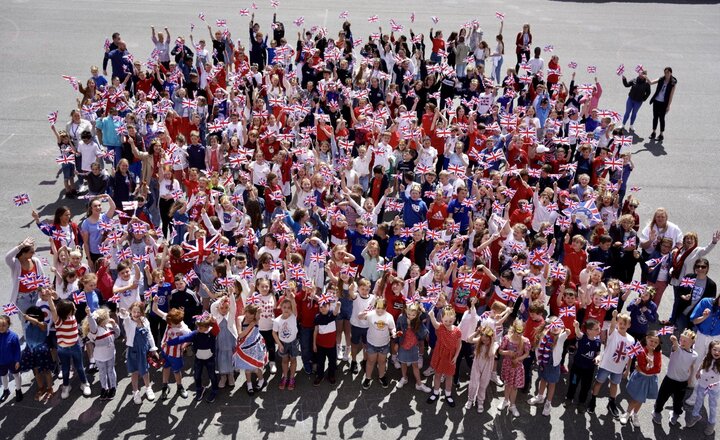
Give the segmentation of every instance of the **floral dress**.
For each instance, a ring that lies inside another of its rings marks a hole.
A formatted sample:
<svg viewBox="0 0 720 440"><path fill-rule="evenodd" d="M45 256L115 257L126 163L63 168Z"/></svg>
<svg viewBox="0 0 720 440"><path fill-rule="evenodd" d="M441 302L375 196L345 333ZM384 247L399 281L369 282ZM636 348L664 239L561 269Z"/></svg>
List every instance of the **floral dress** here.
<svg viewBox="0 0 720 440"><path fill-rule="evenodd" d="M501 377L507 386L511 386L515 388L521 388L525 386L524 370L523 362L519 362L514 366L510 356L504 356L502 362ZM512 342L509 336L504 336L499 349L502 350L508 350L514 353L515 357L520 356L530 351L530 343L528 339L522 336L522 345Z"/></svg>

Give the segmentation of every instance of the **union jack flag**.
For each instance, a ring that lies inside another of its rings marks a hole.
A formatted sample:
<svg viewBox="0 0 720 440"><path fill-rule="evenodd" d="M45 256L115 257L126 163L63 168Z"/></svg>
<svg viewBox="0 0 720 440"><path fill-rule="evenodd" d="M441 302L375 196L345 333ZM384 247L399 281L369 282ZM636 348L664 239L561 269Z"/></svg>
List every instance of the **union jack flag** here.
<svg viewBox="0 0 720 440"><path fill-rule="evenodd" d="M247 280L247 279L251 279L253 276L253 272L252 268L248 267L245 267L239 274L240 277Z"/></svg>
<svg viewBox="0 0 720 440"><path fill-rule="evenodd" d="M465 167L458 165L450 165L447 170L451 173L455 174L457 176L462 176L466 174L466 170Z"/></svg>
<svg viewBox="0 0 720 440"><path fill-rule="evenodd" d="M185 250L184 258L187 260L195 260L198 264L202 262L204 258L211 254L212 250L211 250L215 244L219 239L221 235L217 234L207 242L204 237L199 237L194 245L192 245L186 242L182 243L182 246Z"/></svg>
<svg viewBox="0 0 720 440"><path fill-rule="evenodd" d="M606 310L616 306L617 309L618 303L618 299L617 297L605 296L601 302L600 307L606 309Z"/></svg>
<svg viewBox="0 0 720 440"><path fill-rule="evenodd" d="M572 61L568 64L568 67L572 69L576 69L578 65L576 62Z"/></svg>
<svg viewBox="0 0 720 440"><path fill-rule="evenodd" d="M190 284L193 280L198 278L198 277L194 270L191 269L190 271L185 274L184 279L184 280L186 284Z"/></svg>
<svg viewBox="0 0 720 440"><path fill-rule="evenodd" d="M681 280L680 285L682 287L692 288L695 286L695 282L696 282L695 278L685 277Z"/></svg>
<svg viewBox="0 0 720 440"><path fill-rule="evenodd" d="M673 334L675 327L673 326L665 326L661 328L657 331L658 336L659 335L669 335Z"/></svg>
<svg viewBox="0 0 720 440"><path fill-rule="evenodd" d="M591 74L592 74L596 73L597 69L597 67L593 65L589 65L588 67L587 65L587 72Z"/></svg>
<svg viewBox="0 0 720 440"><path fill-rule="evenodd" d="M341 269L340 273L348 275L350 277L355 277L357 273L358 268L357 267L353 267L349 265L344 265Z"/></svg>
<svg viewBox="0 0 720 440"><path fill-rule="evenodd" d="M570 306L568 307L564 307L560 308L559 318L568 317L575 317L576 315L576 307L574 306Z"/></svg>
<svg viewBox="0 0 720 440"><path fill-rule="evenodd" d="M3 305L3 314L7 316L11 316L19 313L20 311L16 305L12 303L8 303L8 304Z"/></svg>
<svg viewBox="0 0 720 440"><path fill-rule="evenodd" d="M553 279L564 280L566 277L566 271L563 265L554 265L550 270L550 274Z"/></svg>
<svg viewBox="0 0 720 440"><path fill-rule="evenodd" d="M87 300L85 292L81 291L77 291L73 293L73 301L75 304L79 304L85 302L87 302Z"/></svg>
<svg viewBox="0 0 720 440"><path fill-rule="evenodd" d="M374 15L370 17L366 20L370 23L374 23L378 21L379 19L380 18L376 15Z"/></svg>
<svg viewBox="0 0 720 440"><path fill-rule="evenodd" d="M643 352L643 348L641 344L637 342L631 346L627 348L627 356L633 358L637 356L641 353Z"/></svg>
<svg viewBox="0 0 720 440"><path fill-rule="evenodd" d="M512 302L516 300L519 296L519 292L513 289L509 288L507 289L502 289L498 296L502 299L506 301Z"/></svg>
<svg viewBox="0 0 720 440"><path fill-rule="evenodd" d="M19 207L30 203L30 198L28 194L27 193L24 193L14 196L13 201L15 205L15 206Z"/></svg>
<svg viewBox="0 0 720 440"><path fill-rule="evenodd" d="M49 122L51 126L54 126L57 120L58 116L58 111L54 111L54 112L49 113L47 117Z"/></svg>
<svg viewBox="0 0 720 440"><path fill-rule="evenodd" d="M624 64L621 64L617 67L616 72L617 76L620 76L624 74L625 68Z"/></svg>
<svg viewBox="0 0 720 440"><path fill-rule="evenodd" d="M335 302L336 300L335 296L327 294L322 294L318 299L318 304L322 306L323 305L328 305Z"/></svg>

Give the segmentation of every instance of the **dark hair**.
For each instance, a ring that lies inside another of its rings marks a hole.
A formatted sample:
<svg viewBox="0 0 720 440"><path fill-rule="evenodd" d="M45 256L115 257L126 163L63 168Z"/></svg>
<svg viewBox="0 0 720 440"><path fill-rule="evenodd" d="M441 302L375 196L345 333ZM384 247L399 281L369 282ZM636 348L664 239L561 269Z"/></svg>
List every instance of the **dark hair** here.
<svg viewBox="0 0 720 440"><path fill-rule="evenodd" d="M704 265L708 267L709 270L709 260L706 258L698 258L695 262L693 267L695 270L698 266L699 265Z"/></svg>
<svg viewBox="0 0 720 440"><path fill-rule="evenodd" d="M671 67L668 66L663 70L668 71L671 73L673 73L673 71Z"/></svg>
<svg viewBox="0 0 720 440"><path fill-rule="evenodd" d="M42 322L44 319L44 313L40 307L35 306L31 306L25 311L25 315L29 316Z"/></svg>
<svg viewBox="0 0 720 440"><path fill-rule="evenodd" d="M599 324L597 320L593 319L588 319L585 323L585 329L588 330L593 330L597 328L598 328Z"/></svg>
<svg viewBox="0 0 720 440"><path fill-rule="evenodd" d="M61 300L57 303L56 308L57 314L59 319L64 321L66 319L75 312L75 306L73 302L68 300Z"/></svg>
<svg viewBox="0 0 720 440"><path fill-rule="evenodd" d="M60 219L65 213L66 212L71 212L70 208L66 206L61 206L56 209L53 222L54 224L58 224L60 223Z"/></svg>

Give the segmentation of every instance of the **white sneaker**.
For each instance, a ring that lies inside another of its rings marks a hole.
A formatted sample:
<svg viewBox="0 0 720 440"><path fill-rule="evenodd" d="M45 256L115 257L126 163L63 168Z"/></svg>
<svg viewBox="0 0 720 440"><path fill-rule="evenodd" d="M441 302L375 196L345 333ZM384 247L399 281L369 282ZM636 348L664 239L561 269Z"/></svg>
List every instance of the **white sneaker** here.
<svg viewBox="0 0 720 440"><path fill-rule="evenodd" d="M263 387L265 382L264 378L261 377L257 382L257 388L258 390L262 388Z"/></svg>
<svg viewBox="0 0 720 440"><path fill-rule="evenodd" d="M497 407L498 411L502 411L510 406L510 402L508 400L504 399Z"/></svg>
<svg viewBox="0 0 720 440"><path fill-rule="evenodd" d="M218 388L223 389L226 385L227 379L226 375L221 375L220 380L219 378Z"/></svg>
<svg viewBox="0 0 720 440"><path fill-rule="evenodd" d="M694 406L696 401L695 395L694 391L693 393L689 398L685 400L685 404L689 406Z"/></svg>
<svg viewBox="0 0 720 440"><path fill-rule="evenodd" d="M528 404L531 405L536 405L544 403L545 399L545 397L540 395L536 395L528 400Z"/></svg>
<svg viewBox="0 0 720 440"><path fill-rule="evenodd" d="M401 365L399 361L398 361L396 357L393 361L393 364L396 369L401 369Z"/></svg>
<svg viewBox="0 0 720 440"><path fill-rule="evenodd" d="M135 391L133 394L133 399L134 403L139 405L140 404L142 403L142 395L140 391Z"/></svg>
<svg viewBox="0 0 720 440"><path fill-rule="evenodd" d="M625 412L620 415L619 420L621 424L622 425L626 425L627 423L631 418L633 414L630 412Z"/></svg>
<svg viewBox="0 0 720 440"><path fill-rule="evenodd" d="M631 418L632 425L637 428L641 427L639 419L638 414L633 414Z"/></svg>
<svg viewBox="0 0 720 440"><path fill-rule="evenodd" d="M404 385L408 383L408 379L406 377L402 377L397 383L397 385L396 385L398 389L402 388Z"/></svg>
<svg viewBox="0 0 720 440"><path fill-rule="evenodd" d="M432 376L434 373L435 372L433 368L430 366L423 372L423 376L428 377Z"/></svg>
<svg viewBox="0 0 720 440"><path fill-rule="evenodd" d="M552 402L549 401L545 402L544 407L542 413L543 416L548 416L548 418L551 414L551 410L552 408L551 403Z"/></svg>
<svg viewBox="0 0 720 440"><path fill-rule="evenodd" d="M520 414L518 410L515 405L511 405L509 408L509 410L515 418L520 416Z"/></svg>
<svg viewBox="0 0 720 440"><path fill-rule="evenodd" d="M480 402L477 406L476 410L478 414L480 414L484 412L484 408L482 403L481 405Z"/></svg>
<svg viewBox="0 0 720 440"><path fill-rule="evenodd" d="M277 368L275 362L270 362L270 373L273 374L277 373Z"/></svg>
<svg viewBox="0 0 720 440"><path fill-rule="evenodd" d="M349 361L349 352L348 348L344 346L343 348L342 361L347 362Z"/></svg>
<svg viewBox="0 0 720 440"><path fill-rule="evenodd" d="M68 398L72 387L69 385L65 386L62 386L61 397L62 399L66 399Z"/></svg>
<svg viewBox="0 0 720 440"><path fill-rule="evenodd" d="M671 415L670 422L669 422L671 426L677 426L679 423L679 419L680 415L673 412Z"/></svg>
<svg viewBox="0 0 720 440"><path fill-rule="evenodd" d="M504 386L504 382L496 375L498 374L493 374L491 377L491 381L493 381L498 387L502 387Z"/></svg>
<svg viewBox="0 0 720 440"><path fill-rule="evenodd" d="M472 407L473 403L472 401L468 400L465 405L465 409L469 411Z"/></svg>
<svg viewBox="0 0 720 440"><path fill-rule="evenodd" d="M88 397L91 395L91 389L89 383L85 383L81 385L81 388L83 396Z"/></svg>
<svg viewBox="0 0 720 440"><path fill-rule="evenodd" d="M148 386L145 391L145 396L146 396L148 400L152 401L155 399L155 395L151 387L149 386Z"/></svg>
<svg viewBox="0 0 720 440"><path fill-rule="evenodd" d="M416 390L420 391L424 393L428 393L431 392L431 388L422 383L420 383L415 385Z"/></svg>

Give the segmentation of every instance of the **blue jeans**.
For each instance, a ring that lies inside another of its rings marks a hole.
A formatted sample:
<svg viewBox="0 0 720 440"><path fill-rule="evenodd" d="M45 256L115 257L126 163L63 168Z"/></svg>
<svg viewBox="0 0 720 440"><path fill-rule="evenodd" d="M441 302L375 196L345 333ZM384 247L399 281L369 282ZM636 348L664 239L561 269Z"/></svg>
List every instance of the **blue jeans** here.
<svg viewBox="0 0 720 440"><path fill-rule="evenodd" d="M497 82L503 81L502 80L501 71L503 63L503 59L504 58L500 57L497 59L495 59L494 72L494 74L493 79Z"/></svg>
<svg viewBox="0 0 720 440"><path fill-rule="evenodd" d="M313 366L313 354L312 343L314 328L307 328L300 326L299 331L301 350L301 357L303 364L304 369L307 371L311 371Z"/></svg>
<svg viewBox="0 0 720 440"><path fill-rule="evenodd" d="M696 400L692 412L692 416L696 417L700 416L700 412L704 404L706 394L708 398L708 424L714 425L716 421L718 410L717 406L718 398L720 395L720 388L714 387L716 388L708 390L706 387L696 386L694 391Z"/></svg>
<svg viewBox="0 0 720 440"><path fill-rule="evenodd" d="M25 313L29 307L36 305L38 298L38 291L27 293L19 293L16 300L16 305L21 312ZM23 330L24 328L24 332L28 327L30 325L28 321L21 319Z"/></svg>
<svg viewBox="0 0 720 440"><path fill-rule="evenodd" d="M63 385L65 386L69 385L69 380L71 361L73 364L81 382L82 383L88 383L83 364L83 357L82 350L79 343L77 343L71 347L60 347L59 345L57 350L63 376Z"/></svg>
<svg viewBox="0 0 720 440"><path fill-rule="evenodd" d="M630 117L630 125L633 125L636 119L638 111L642 105L642 101L636 101L628 97L626 103L626 108L625 113L623 117L623 126L627 121Z"/></svg>

